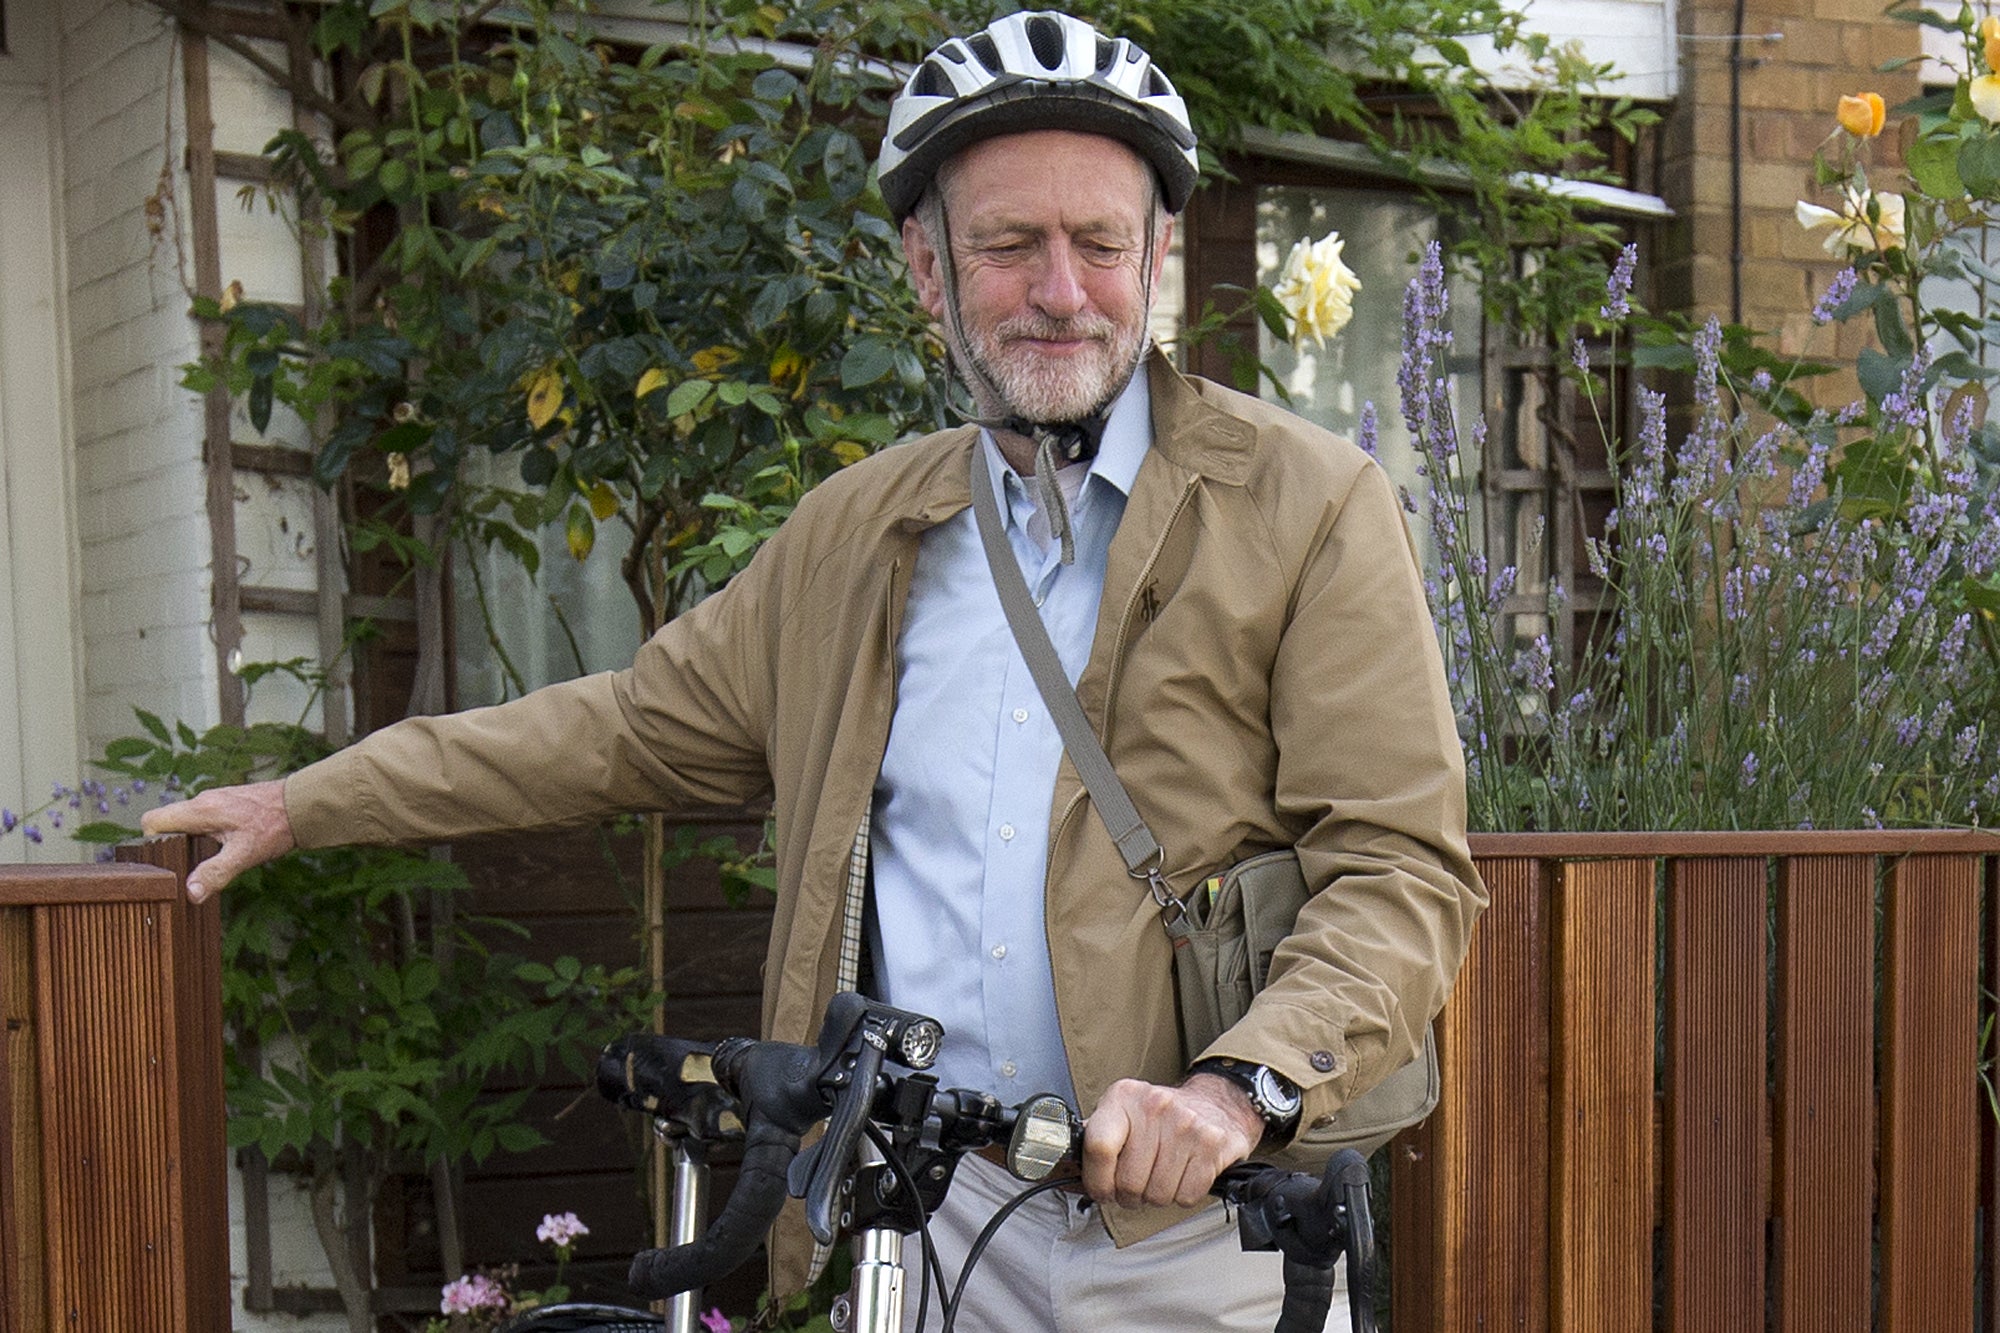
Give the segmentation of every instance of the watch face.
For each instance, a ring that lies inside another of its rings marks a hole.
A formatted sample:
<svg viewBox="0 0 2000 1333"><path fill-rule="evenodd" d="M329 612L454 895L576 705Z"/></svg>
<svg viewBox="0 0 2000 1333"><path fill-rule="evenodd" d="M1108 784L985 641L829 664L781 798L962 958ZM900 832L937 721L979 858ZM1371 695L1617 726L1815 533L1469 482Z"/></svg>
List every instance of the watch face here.
<svg viewBox="0 0 2000 1333"><path fill-rule="evenodd" d="M1301 1093L1280 1075L1267 1067L1259 1067L1254 1074L1254 1097L1267 1109L1267 1114L1278 1119L1288 1119L1297 1114L1301 1104Z"/></svg>

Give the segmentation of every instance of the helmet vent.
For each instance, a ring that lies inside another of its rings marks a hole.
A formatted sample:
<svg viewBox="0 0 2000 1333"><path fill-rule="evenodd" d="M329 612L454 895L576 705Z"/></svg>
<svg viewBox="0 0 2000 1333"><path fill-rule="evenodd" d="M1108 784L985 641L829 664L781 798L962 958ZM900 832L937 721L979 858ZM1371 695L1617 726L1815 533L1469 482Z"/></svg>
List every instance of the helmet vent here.
<svg viewBox="0 0 2000 1333"><path fill-rule="evenodd" d="M949 78L934 60L927 60L919 69L909 89L914 94L920 96L948 96L952 91L952 85Z"/></svg>
<svg viewBox="0 0 2000 1333"><path fill-rule="evenodd" d="M1147 70L1146 91L1146 96L1163 96L1172 95L1173 91L1171 84L1156 66Z"/></svg>
<svg viewBox="0 0 2000 1333"><path fill-rule="evenodd" d="M999 74L1004 73L1003 63L993 39L984 31L965 39L965 44L990 73Z"/></svg>
<svg viewBox="0 0 2000 1333"><path fill-rule="evenodd" d="M1052 71L1060 69L1063 63L1066 45L1062 31L1056 20L1046 15L1036 15L1027 20L1025 27L1030 46L1035 56L1045 69Z"/></svg>
<svg viewBox="0 0 2000 1333"><path fill-rule="evenodd" d="M1116 43L1100 35L1096 39L1096 71L1101 74L1106 73L1113 65L1116 54Z"/></svg>

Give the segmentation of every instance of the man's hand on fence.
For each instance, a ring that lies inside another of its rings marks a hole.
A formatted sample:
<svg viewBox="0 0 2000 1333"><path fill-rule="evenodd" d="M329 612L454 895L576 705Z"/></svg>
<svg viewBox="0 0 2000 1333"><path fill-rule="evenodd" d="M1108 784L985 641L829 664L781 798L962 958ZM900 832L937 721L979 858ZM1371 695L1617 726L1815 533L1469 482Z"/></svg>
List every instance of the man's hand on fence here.
<svg viewBox="0 0 2000 1333"><path fill-rule="evenodd" d="M179 833L216 838L222 850L192 870L187 881L188 896L197 903L228 885L239 873L291 851L296 845L284 803L282 780L211 789L189 799L143 813L141 830L148 835Z"/></svg>
<svg viewBox="0 0 2000 1333"><path fill-rule="evenodd" d="M1101 1203L1114 1200L1123 1206L1177 1204L1190 1207L1206 1201L1209 1188L1223 1169L1250 1156L1261 1140L1266 1126L1242 1089L1213 1074L1195 1074L1177 1088L1127 1079L1113 1083L1086 1123L1083 1178L1087 1192Z"/></svg>

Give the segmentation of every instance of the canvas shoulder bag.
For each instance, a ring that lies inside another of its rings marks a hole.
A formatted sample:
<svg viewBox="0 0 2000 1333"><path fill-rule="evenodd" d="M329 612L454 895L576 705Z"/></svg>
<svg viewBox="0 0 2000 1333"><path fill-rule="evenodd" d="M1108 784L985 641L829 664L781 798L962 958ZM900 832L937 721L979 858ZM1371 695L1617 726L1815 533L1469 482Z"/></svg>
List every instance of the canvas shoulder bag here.
<svg viewBox="0 0 2000 1333"><path fill-rule="evenodd" d="M1184 1063L1191 1062L1244 1015L1265 984L1276 948L1293 930L1309 895L1296 853L1286 848L1247 858L1199 884L1185 900L1175 896L1162 875L1164 854L1114 770L1066 677L1003 530L983 448L972 449L971 488L976 524L1006 618L1067 751L1130 874L1147 885L1172 944ZM1424 1120L1439 1099L1439 1070L1432 1027L1426 1024L1420 1055L1337 1112L1326 1125L1303 1125L1279 1158L1295 1165L1315 1167L1343 1147L1371 1153L1403 1129Z"/></svg>

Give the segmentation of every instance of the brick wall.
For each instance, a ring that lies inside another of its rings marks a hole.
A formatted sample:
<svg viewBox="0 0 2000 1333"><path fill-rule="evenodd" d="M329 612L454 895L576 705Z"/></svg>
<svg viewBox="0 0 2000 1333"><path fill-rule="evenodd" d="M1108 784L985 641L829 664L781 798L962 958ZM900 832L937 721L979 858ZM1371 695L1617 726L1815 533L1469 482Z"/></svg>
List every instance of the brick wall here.
<svg viewBox="0 0 2000 1333"><path fill-rule="evenodd" d="M1779 333L1782 350L1852 358L1868 336L1861 322L1815 330L1810 323L1811 306L1843 264L1822 249L1823 233L1806 233L1793 214L1799 199L1834 207L1835 200L1812 187L1812 157L1835 127L1834 110L1840 95L1873 89L1892 106L1919 91L1916 66L1889 75L1876 72L1882 61L1918 53L1919 27L1883 18L1881 0L1747 0L1743 26L1750 39L1733 42L1734 0L1684 0L1680 8L1682 73L1680 95L1662 129L1662 192L1680 213L1662 238L1655 266L1659 305L1665 309L1731 317L1730 56L1734 49L1741 57L1742 313L1745 324ZM1874 143L1871 176L1879 188L1897 188L1899 155L1891 133Z"/></svg>
<svg viewBox="0 0 2000 1333"><path fill-rule="evenodd" d="M84 728L89 751L135 730L134 705L204 728L217 719L217 693L208 630L210 543L201 460L201 406L179 383L179 365L195 357L196 337L183 284L184 199L170 198L160 237L148 229L148 201L160 190L163 168L182 161L184 134L178 47L158 10L127 0L50 5L60 27L55 93L62 165L61 205L66 256L84 667ZM169 179L184 196L184 179L177 169Z"/></svg>

